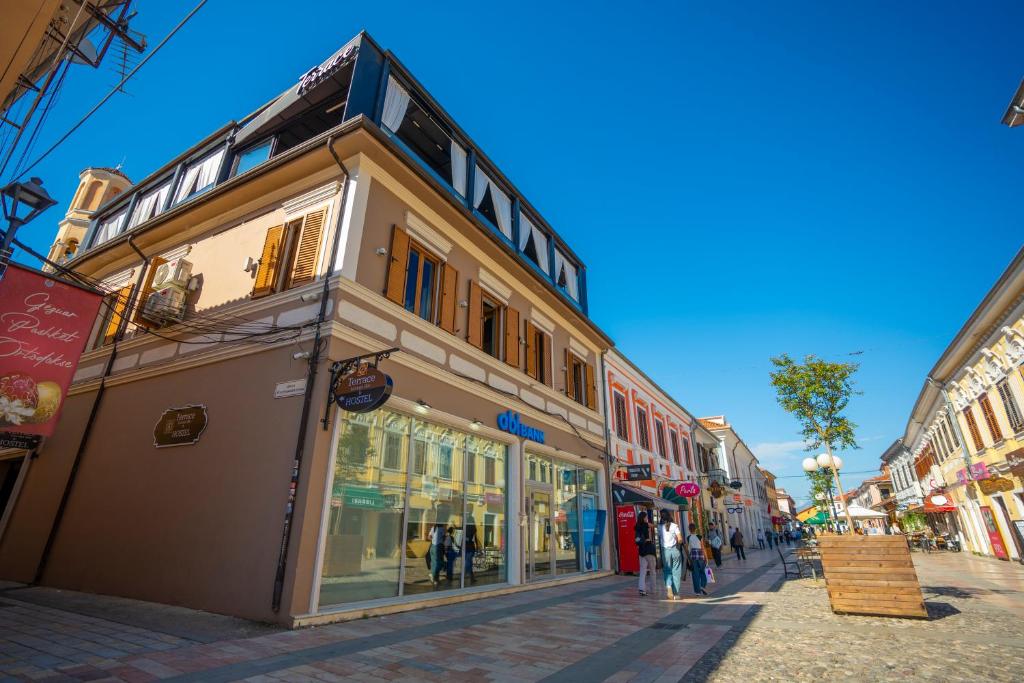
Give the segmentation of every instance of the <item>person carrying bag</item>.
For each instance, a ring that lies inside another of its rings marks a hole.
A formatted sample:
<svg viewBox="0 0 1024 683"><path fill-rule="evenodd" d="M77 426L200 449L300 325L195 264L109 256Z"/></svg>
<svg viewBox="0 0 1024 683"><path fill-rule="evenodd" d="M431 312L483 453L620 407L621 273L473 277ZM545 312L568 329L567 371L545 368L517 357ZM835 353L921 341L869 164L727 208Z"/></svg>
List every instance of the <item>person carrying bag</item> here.
<svg viewBox="0 0 1024 683"><path fill-rule="evenodd" d="M663 510L659 527L660 542L662 546L663 568L667 594L669 600L678 600L682 575L682 557L680 547L682 543L682 536L678 525L673 521L671 513Z"/></svg>
<svg viewBox="0 0 1024 683"><path fill-rule="evenodd" d="M707 570L707 560L704 551L703 544L700 538L696 533L696 525L692 523L689 526L689 534L687 535L686 542L691 570L694 593L697 595L708 595L705 587L708 581Z"/></svg>

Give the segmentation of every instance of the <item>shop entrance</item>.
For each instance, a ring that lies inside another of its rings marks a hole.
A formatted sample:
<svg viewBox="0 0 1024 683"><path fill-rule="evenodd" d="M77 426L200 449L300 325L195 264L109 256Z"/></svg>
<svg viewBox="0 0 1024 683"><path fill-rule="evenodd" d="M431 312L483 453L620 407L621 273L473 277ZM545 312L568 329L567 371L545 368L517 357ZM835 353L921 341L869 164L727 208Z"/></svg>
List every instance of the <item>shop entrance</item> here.
<svg viewBox="0 0 1024 683"><path fill-rule="evenodd" d="M525 575L527 582L553 576L555 546L552 542L552 491L550 487L531 486L527 487L526 507L527 511L526 539L524 545L527 551L525 555Z"/></svg>

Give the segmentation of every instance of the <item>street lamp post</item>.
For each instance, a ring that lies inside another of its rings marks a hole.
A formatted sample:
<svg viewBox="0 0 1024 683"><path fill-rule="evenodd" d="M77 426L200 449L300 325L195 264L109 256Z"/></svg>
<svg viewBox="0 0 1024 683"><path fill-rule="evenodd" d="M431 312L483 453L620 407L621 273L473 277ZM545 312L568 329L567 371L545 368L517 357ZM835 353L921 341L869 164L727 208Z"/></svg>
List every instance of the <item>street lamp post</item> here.
<svg viewBox="0 0 1024 683"><path fill-rule="evenodd" d="M839 481L838 471L842 466L842 460L837 456L832 455L830 451L820 454L815 458L808 457L802 462L803 469L807 472L829 470L839 493L851 534L854 528L843 490ZM832 511L831 516L836 517L836 526L838 532L838 516L835 510L835 504L831 490L832 482L827 488L829 502Z"/></svg>
<svg viewBox="0 0 1024 683"><path fill-rule="evenodd" d="M8 224L0 242L0 280L2 280L13 253L13 243L17 230L57 203L43 188L41 179L34 177L27 182L13 182L0 189L0 203L2 203L3 214ZM19 215L23 207L29 210L25 215Z"/></svg>

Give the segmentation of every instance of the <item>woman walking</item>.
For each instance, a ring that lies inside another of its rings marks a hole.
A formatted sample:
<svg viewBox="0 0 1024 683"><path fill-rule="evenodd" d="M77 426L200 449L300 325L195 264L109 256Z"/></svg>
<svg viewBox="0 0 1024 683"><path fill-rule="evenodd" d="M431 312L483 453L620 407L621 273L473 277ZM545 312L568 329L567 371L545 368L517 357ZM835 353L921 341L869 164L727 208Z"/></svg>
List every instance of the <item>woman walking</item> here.
<svg viewBox="0 0 1024 683"><path fill-rule="evenodd" d="M639 571L638 588L640 596L647 596L646 580L649 573L653 587L656 564L656 548L653 538L652 528L647 521L647 513L642 511L635 526L636 541L639 558Z"/></svg>
<svg viewBox="0 0 1024 683"><path fill-rule="evenodd" d="M682 543L682 536L679 527L674 521L671 512L663 511L659 528L662 548L663 566L667 595L670 600L678 600L682 575L682 557L680 547Z"/></svg>
<svg viewBox="0 0 1024 683"><path fill-rule="evenodd" d="M734 529L730 542L734 552L737 556L737 560L746 560L744 549L744 538L742 533L738 527Z"/></svg>
<svg viewBox="0 0 1024 683"><path fill-rule="evenodd" d="M707 561L702 542L700 538L696 533L696 525L692 523L689 526L689 533L686 539L686 545L689 557L694 593L698 595L709 595L705 589L707 582L707 578L706 571Z"/></svg>

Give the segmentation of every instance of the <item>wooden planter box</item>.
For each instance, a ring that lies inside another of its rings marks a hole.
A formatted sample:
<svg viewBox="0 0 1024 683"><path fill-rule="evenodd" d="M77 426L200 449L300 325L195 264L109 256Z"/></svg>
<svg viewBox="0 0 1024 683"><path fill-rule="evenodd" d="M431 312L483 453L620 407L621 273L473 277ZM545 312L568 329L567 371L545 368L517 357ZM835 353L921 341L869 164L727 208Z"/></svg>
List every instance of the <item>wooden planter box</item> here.
<svg viewBox="0 0 1024 683"><path fill-rule="evenodd" d="M900 535L888 536L864 536L850 535L823 535L819 537L821 559L832 610L837 613L926 618L927 614L919 584L905 537Z"/></svg>

